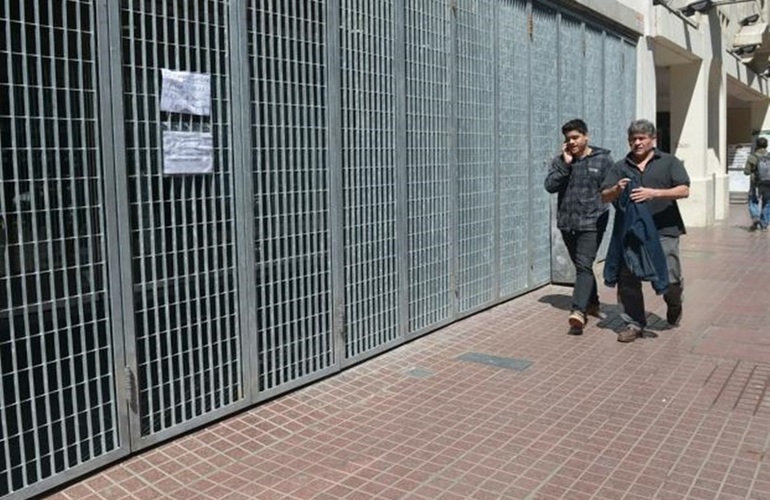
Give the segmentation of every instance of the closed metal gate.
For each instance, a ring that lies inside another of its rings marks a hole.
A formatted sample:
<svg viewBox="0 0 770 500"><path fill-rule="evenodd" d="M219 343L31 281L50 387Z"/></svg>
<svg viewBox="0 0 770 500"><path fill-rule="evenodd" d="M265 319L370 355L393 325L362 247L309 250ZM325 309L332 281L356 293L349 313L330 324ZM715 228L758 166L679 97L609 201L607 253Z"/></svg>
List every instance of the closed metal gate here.
<svg viewBox="0 0 770 500"><path fill-rule="evenodd" d="M256 286L258 391L265 396L322 375L337 366L336 344L332 333L331 216L329 141L327 134L329 123L328 93L329 85L327 27L327 10L325 1L289 2L282 0L254 0L249 2L247 15L250 107L251 148L254 201L247 214L254 214L254 282L246 286Z"/></svg>
<svg viewBox="0 0 770 500"><path fill-rule="evenodd" d="M106 207L111 179L103 167L111 161L103 150L103 127L110 128L108 109L100 88L99 39L97 29L101 21L95 2L21 0L0 2L0 211L0 497L20 490L32 496L45 481L76 471L81 473L128 451L119 425L114 358L122 349L120 336L115 334L111 268L107 258L116 246L108 229L115 226Z"/></svg>
<svg viewBox="0 0 770 500"><path fill-rule="evenodd" d="M587 117L595 139L608 145L625 120L601 105L606 98L619 101L630 114L633 104L633 74L634 46L553 6L525 0L305 0L121 0L109 9L106 1L0 1L0 107L2 260L0 266L0 493L26 497L101 464L327 374L459 318L550 281L550 203L542 185L548 162L559 144L559 124L573 115ZM171 72L201 83L206 109L180 109L161 103ZM203 154L191 160L174 148L177 140L192 141ZM584 48L584 68L568 63L581 43Z"/></svg>
<svg viewBox="0 0 770 500"><path fill-rule="evenodd" d="M120 166L126 177L125 192L119 192L119 202L128 205L124 248L130 248L130 261L124 268L130 288L124 291L129 353L128 365L132 370L137 398L131 430L137 445L144 446L246 402L243 384L244 369L238 311L236 259L236 211L232 151L229 52L226 34L229 18L229 2L210 0L122 0L120 14L122 58L125 165ZM210 76L210 111L197 113L180 111L173 107L160 108L163 69ZM192 133L195 140L211 137L213 173L193 175L170 175L167 163L172 152L166 144L170 133Z"/></svg>

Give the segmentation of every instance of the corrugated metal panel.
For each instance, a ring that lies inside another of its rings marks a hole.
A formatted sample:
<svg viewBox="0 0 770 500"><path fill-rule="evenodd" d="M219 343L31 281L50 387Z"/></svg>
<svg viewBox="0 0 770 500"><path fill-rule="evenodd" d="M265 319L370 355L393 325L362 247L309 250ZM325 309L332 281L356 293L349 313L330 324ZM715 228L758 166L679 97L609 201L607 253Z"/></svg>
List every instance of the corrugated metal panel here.
<svg viewBox="0 0 770 500"><path fill-rule="evenodd" d="M113 354L115 347L109 301L105 221L104 160L101 145L95 9L93 2L13 1L0 2L0 224L0 448L0 497L62 474L119 448Z"/></svg>
<svg viewBox="0 0 770 500"><path fill-rule="evenodd" d="M324 1L293 2L254 0L248 4L248 20L252 122L254 168L255 246L257 301L259 391L271 390L329 368L334 362L334 346L331 327L331 287L329 233L329 185L327 155L327 51L325 39L326 13Z"/></svg>
<svg viewBox="0 0 770 500"><path fill-rule="evenodd" d="M530 122L530 54L527 5L523 0L507 0L501 4L498 16L499 28L499 62L498 133L500 180L500 294L507 297L521 293L527 289L529 272L530 182L529 138Z"/></svg>
<svg viewBox="0 0 770 500"><path fill-rule="evenodd" d="M345 319L346 357L354 357L397 339L399 334L398 305L398 260L396 236L396 200L397 196L396 147L396 103L395 98L393 1L341 0L341 66L342 140L345 265L345 293L346 315Z"/></svg>
<svg viewBox="0 0 770 500"><path fill-rule="evenodd" d="M495 188L494 140L495 122L494 70L494 32L490 27L494 25L495 1L468 0L456 2L458 80L457 99L458 155L458 289L459 312L463 312L491 302L494 298L494 234Z"/></svg>
<svg viewBox="0 0 770 500"><path fill-rule="evenodd" d="M531 136L531 170L530 177L532 226L531 231L530 286L542 285L550 281L551 276L550 227L550 195L544 190L543 186L549 163L560 141L558 99L558 72L553 70L553 55L558 53L556 12L550 9L532 5L532 24L531 51L532 65L530 98L532 109Z"/></svg>
<svg viewBox="0 0 770 500"><path fill-rule="evenodd" d="M241 343L237 317L233 171L229 149L230 109L226 30L228 12L227 1L125 0L121 3L125 97L126 167L128 172L134 296L134 316L137 359L141 436L148 436L180 425L242 399ZM203 74L211 76L211 111L209 117L161 110L159 105L162 68ZM212 135L214 174L164 176L163 136L165 131L185 131Z"/></svg>

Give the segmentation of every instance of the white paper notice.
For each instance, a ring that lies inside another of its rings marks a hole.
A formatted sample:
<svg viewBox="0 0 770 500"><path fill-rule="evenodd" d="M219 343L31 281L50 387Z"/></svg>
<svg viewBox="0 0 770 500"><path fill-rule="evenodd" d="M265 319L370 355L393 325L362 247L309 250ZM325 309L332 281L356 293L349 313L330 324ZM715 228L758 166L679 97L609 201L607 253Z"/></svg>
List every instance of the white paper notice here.
<svg viewBox="0 0 770 500"><path fill-rule="evenodd" d="M164 174L173 175L208 174L213 172L213 137L211 133L195 132L163 131L163 170Z"/></svg>
<svg viewBox="0 0 770 500"><path fill-rule="evenodd" d="M751 151L751 143L740 143L728 145L727 154L727 166L728 170L739 170L742 172L746 161Z"/></svg>
<svg viewBox="0 0 770 500"><path fill-rule="evenodd" d="M211 111L211 88L210 75L206 74L177 71L162 69L162 83L160 107L162 111L195 114L193 115L209 116Z"/></svg>

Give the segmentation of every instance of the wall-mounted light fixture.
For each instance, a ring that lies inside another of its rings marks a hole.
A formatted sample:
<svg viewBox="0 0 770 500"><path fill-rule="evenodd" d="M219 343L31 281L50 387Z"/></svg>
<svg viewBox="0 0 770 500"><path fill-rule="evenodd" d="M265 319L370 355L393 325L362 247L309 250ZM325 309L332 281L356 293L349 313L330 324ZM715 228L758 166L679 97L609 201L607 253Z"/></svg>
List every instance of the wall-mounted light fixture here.
<svg viewBox="0 0 770 500"><path fill-rule="evenodd" d="M718 6L749 2L750 1L752 2L756 0L699 0L692 2L679 10L685 16L689 17L693 15L697 12L702 14L707 12L714 7Z"/></svg>
<svg viewBox="0 0 770 500"><path fill-rule="evenodd" d="M740 56L754 53L755 51L758 47L758 45L749 45L745 46L740 46L733 49L732 52L737 55Z"/></svg>
<svg viewBox="0 0 770 500"><path fill-rule="evenodd" d="M744 18L739 21L740 26L745 26L750 25L755 23L759 20L760 16L759 13L755 13L751 15Z"/></svg>

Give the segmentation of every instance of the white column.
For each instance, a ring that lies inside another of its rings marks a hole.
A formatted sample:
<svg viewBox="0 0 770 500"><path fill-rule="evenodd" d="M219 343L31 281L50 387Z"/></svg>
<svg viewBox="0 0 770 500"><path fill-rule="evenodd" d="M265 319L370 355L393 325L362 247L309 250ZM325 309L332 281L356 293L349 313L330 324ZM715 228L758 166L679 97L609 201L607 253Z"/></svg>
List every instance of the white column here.
<svg viewBox="0 0 770 500"><path fill-rule="evenodd" d="M708 125L709 101L708 97L709 67L703 60L689 63L671 66L670 90L671 112L671 136L673 153L685 163L691 182L689 199L678 201L686 225L692 227L713 225L714 217L714 182L708 166L707 154L708 146Z"/></svg>
<svg viewBox="0 0 770 500"><path fill-rule="evenodd" d="M727 94L726 71L721 60L716 60L711 66L709 90L709 113L713 114L715 119L710 120L709 143L709 168L714 180L714 220L722 220L727 217L729 209L729 177L727 173Z"/></svg>

